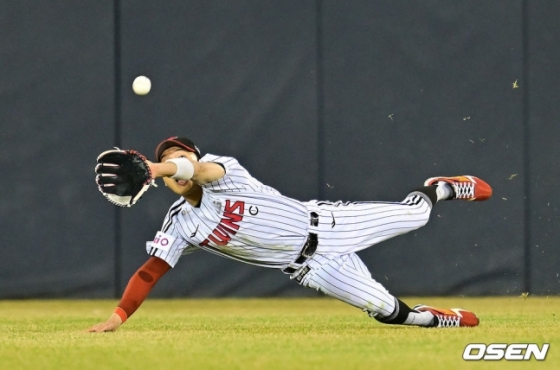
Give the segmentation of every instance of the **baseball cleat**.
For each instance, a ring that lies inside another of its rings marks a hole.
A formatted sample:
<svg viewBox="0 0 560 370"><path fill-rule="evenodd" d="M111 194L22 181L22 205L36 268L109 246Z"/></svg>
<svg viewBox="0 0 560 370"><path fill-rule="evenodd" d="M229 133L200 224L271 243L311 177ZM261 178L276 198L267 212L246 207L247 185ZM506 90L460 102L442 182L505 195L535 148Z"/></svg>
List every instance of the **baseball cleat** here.
<svg viewBox="0 0 560 370"><path fill-rule="evenodd" d="M425 186L436 185L441 182L444 182L448 184L453 188L454 192L452 199L458 199L472 201L484 201L491 197L492 193L492 189L488 183L474 176L464 175L465 176L447 177L435 177L427 179L424 184Z"/></svg>
<svg viewBox="0 0 560 370"><path fill-rule="evenodd" d="M475 314L469 311L460 308L442 309L437 308L421 304L412 307L414 311L423 312L429 311L434 315L435 319L433 327L443 328L448 327L473 327L478 326L479 320Z"/></svg>

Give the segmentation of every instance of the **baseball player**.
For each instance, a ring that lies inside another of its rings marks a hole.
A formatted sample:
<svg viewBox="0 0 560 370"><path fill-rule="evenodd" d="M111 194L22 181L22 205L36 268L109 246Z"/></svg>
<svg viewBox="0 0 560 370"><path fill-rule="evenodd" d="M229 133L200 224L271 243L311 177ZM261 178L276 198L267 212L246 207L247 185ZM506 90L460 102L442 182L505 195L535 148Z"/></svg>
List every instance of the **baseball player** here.
<svg viewBox="0 0 560 370"><path fill-rule="evenodd" d="M114 331L135 312L161 277L176 265L181 256L202 250L245 263L279 270L304 287L313 288L356 307L382 323L436 327L462 327L477 326L479 321L475 314L463 309L442 309L424 305L409 306L389 293L380 283L373 279L368 269L356 253L383 241L419 228L427 224L432 208L441 200L484 201L492 195L491 186L475 176L437 177L427 179L423 186L413 191L401 202L339 202L315 201L303 202L284 196L274 189L259 182L234 158L209 154L203 155L190 139L182 137L171 137L158 144L155 153L156 163L148 162L152 178L162 177L166 186L180 197L170 208L153 241L147 243L148 260L130 279L120 302L108 320L89 328L90 332ZM108 189L119 184L111 170L117 165L100 160L97 170L101 189Z"/></svg>

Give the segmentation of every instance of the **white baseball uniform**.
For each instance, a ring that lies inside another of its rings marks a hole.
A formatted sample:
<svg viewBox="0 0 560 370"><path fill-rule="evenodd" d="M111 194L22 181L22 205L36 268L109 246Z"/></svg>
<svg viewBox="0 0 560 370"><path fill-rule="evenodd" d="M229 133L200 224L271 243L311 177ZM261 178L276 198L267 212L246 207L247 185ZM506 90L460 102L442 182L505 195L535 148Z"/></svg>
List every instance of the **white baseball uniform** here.
<svg viewBox="0 0 560 370"><path fill-rule="evenodd" d="M317 289L328 295L358 307L376 317L389 317L395 310L395 298L380 284L373 279L366 266L355 253L382 241L418 228L427 223L432 206L430 199L422 192L412 192L401 202L302 202L282 195L276 190L259 182L233 158L207 154L199 161L219 163L225 168L225 175L221 179L202 186L203 194L199 207L192 206L182 197L171 206L155 239L146 244L148 253L166 261L173 268L181 256L200 249L235 260L264 267L281 269L303 286Z"/></svg>

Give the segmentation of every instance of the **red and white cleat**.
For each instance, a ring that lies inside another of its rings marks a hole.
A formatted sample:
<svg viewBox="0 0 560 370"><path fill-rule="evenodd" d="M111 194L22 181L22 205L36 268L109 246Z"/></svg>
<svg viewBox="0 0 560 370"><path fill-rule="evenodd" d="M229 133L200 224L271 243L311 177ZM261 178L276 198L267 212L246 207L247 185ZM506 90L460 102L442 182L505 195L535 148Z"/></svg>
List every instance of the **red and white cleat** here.
<svg viewBox="0 0 560 370"><path fill-rule="evenodd" d="M488 183L483 180L473 176L465 175L464 176L448 177L435 177L427 179L424 184L425 186L436 185L440 182L444 182L450 185L454 191L454 195L451 199L458 199L472 201L483 201L489 199L492 194L492 189Z"/></svg>
<svg viewBox="0 0 560 370"><path fill-rule="evenodd" d="M413 310L420 312L431 312L435 317L434 327L439 327L443 328L448 327L473 327L478 326L479 320L474 313L460 308L442 309L420 304L413 307Z"/></svg>

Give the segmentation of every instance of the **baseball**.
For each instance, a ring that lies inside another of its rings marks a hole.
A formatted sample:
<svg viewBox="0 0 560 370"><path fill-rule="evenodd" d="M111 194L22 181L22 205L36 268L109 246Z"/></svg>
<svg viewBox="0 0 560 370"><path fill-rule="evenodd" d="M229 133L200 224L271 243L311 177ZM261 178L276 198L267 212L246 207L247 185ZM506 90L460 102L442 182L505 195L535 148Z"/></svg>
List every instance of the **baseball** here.
<svg viewBox="0 0 560 370"><path fill-rule="evenodd" d="M133 91L138 95L145 95L149 93L151 88L151 83L150 79L145 76L137 76L133 82L132 87Z"/></svg>

